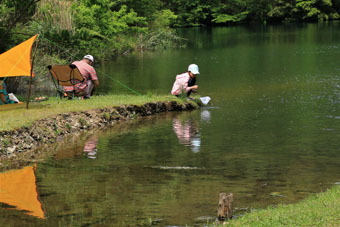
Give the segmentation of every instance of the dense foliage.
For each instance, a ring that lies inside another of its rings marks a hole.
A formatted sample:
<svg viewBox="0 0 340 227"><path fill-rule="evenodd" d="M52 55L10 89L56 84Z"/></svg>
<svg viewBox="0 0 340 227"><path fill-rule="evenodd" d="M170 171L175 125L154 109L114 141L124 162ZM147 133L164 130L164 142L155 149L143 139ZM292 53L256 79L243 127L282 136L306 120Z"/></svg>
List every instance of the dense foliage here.
<svg viewBox="0 0 340 227"><path fill-rule="evenodd" d="M71 58L79 57L85 53L90 53L102 60L133 49L150 49L162 47L166 48L180 41L173 30L169 27L177 17L171 10L161 10L161 2L157 0L134 1L130 0L123 1L119 0L114 1L110 0L29 0L0 0L0 51L3 52L15 44L26 39L34 34L40 34L40 49L44 54L55 55L68 60Z"/></svg>
<svg viewBox="0 0 340 227"><path fill-rule="evenodd" d="M319 21L339 19L340 5L340 0L196 0L142 0L138 1L132 0L0 0L0 52L6 50L10 47L36 33L40 34L40 51L45 54L68 60L79 57L85 53L91 53L98 59L104 60L133 49L144 49L167 48L180 43L181 39L174 33L173 27L196 26L226 25L238 23L264 23L298 21Z"/></svg>
<svg viewBox="0 0 340 227"><path fill-rule="evenodd" d="M132 49L146 49L171 46L173 42L179 42L179 39L170 27L210 25L225 25L239 23L258 23L294 21L318 21L339 19L340 5L340 0L198 0L142 0L138 1L132 0L0 0L0 51L5 50L18 40L22 40L35 33L40 33L41 45L44 52L51 55L55 54L63 58L69 57L71 51L73 56L79 56L85 52L89 52L101 59L109 58L119 53L123 53Z"/></svg>
<svg viewBox="0 0 340 227"><path fill-rule="evenodd" d="M69 62L88 53L94 55L97 60L109 59L116 55L125 53L135 49L147 49L166 48L181 45L183 40L177 36L174 27L226 25L242 23L271 23L301 21L320 21L340 19L340 0L194 0L188 1L182 0L47 0L0 0L0 53L35 34L39 34L39 57L35 69L40 73L46 73L46 64ZM9 87L16 88L17 84L16 79L8 79Z"/></svg>
<svg viewBox="0 0 340 227"><path fill-rule="evenodd" d="M0 0L0 51L3 52L7 47L13 35L12 33L21 25L26 23L31 20L36 8L36 5L39 0Z"/></svg>
<svg viewBox="0 0 340 227"><path fill-rule="evenodd" d="M168 8L178 15L178 19L175 25L180 26L191 26L217 24L228 24L244 22L260 22L264 23L269 22L298 21L319 21L335 19L339 19L340 5L340 0L209 0L194 0L190 1L180 0L172 0L170 1L163 1L166 8Z"/></svg>

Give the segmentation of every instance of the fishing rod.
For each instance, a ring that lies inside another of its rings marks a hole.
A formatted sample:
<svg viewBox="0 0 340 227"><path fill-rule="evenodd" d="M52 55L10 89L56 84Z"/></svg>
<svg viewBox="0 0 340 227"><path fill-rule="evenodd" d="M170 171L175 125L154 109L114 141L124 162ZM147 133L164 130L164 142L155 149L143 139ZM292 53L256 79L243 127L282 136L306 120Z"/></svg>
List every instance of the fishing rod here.
<svg viewBox="0 0 340 227"><path fill-rule="evenodd" d="M142 96L142 94L135 90L131 88L122 82L118 80L113 78L111 75L107 74L106 73L102 71L97 69L96 71L97 71L102 75L107 78L108 78L114 82L118 83L121 86L125 88L133 93L137 95ZM40 39L43 39L47 41L61 50L65 52L70 56L74 58L76 57L76 56L72 54L66 49L59 46L59 45L44 37L40 37Z"/></svg>

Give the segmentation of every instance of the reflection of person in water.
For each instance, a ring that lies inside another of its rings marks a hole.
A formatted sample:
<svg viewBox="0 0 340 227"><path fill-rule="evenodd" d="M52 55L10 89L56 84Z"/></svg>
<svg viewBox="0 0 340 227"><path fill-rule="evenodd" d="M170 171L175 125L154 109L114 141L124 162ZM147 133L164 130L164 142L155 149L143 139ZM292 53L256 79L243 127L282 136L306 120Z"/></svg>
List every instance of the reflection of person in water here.
<svg viewBox="0 0 340 227"><path fill-rule="evenodd" d="M86 142L84 146L83 152L87 154L88 158L94 159L96 158L97 148L98 140L98 136L96 135L94 135L90 137Z"/></svg>
<svg viewBox="0 0 340 227"><path fill-rule="evenodd" d="M193 152L196 153L200 151L200 146L201 142L197 122L191 120L187 120L184 122L177 118L176 117L173 121L173 128L179 140L179 143L188 146L190 146Z"/></svg>

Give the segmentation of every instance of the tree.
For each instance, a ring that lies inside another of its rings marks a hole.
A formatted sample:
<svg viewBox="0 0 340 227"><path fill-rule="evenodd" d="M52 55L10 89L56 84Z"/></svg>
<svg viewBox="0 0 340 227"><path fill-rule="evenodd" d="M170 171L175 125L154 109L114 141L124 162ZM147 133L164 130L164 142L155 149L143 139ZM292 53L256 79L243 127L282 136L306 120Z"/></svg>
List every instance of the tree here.
<svg viewBox="0 0 340 227"><path fill-rule="evenodd" d="M154 15L158 12L162 10L162 4L161 0L137 0L139 1L133 0L121 0L116 2L114 6L114 10L119 10L122 5L126 5L128 8L128 10L133 9L134 12L136 12L138 16L146 18L147 21L151 21L155 18Z"/></svg>
<svg viewBox="0 0 340 227"><path fill-rule="evenodd" d="M292 12L293 8L294 0L275 0L277 1L272 1L270 4L270 10L268 13L268 20L271 22L282 22L282 21L290 19L292 16Z"/></svg>
<svg viewBox="0 0 340 227"><path fill-rule="evenodd" d="M327 13L331 12L332 2L331 0L296 0L296 4L294 9L293 12L298 20L309 21L313 21L326 20L328 19L328 15Z"/></svg>
<svg viewBox="0 0 340 227"><path fill-rule="evenodd" d="M266 22L268 18L268 14L270 10L270 1L268 0L246 0L248 15L247 19L251 21L260 22Z"/></svg>
<svg viewBox="0 0 340 227"><path fill-rule="evenodd" d="M116 50L120 49L123 46L129 45L128 42L139 33L143 33L147 31L146 25L147 25L146 21L144 17L139 17L133 9L128 9L127 5L121 5L118 10L117 7L116 2L108 0L79 0L77 4L74 5L74 19L75 33L73 37L76 41L75 45L85 52L91 51L94 55L102 56L108 53L114 55Z"/></svg>
<svg viewBox="0 0 340 227"><path fill-rule="evenodd" d="M167 1L163 0L164 7L171 10L173 12L178 16L177 22L173 25L181 27L188 26L199 26L203 24L209 24L211 21L212 10L212 6L217 4L220 0L210 0L212 1L204 0L194 0L190 1L182 0L175 0Z"/></svg>
<svg viewBox="0 0 340 227"><path fill-rule="evenodd" d="M14 44L15 39L16 43L20 42L27 38L27 36L24 38L22 37L16 40L16 37L12 34L13 30L17 29L17 27L24 25L31 19L34 14L36 8L36 4L41 0L0 0L0 53L1 53L11 48ZM6 79L7 87L8 91L14 93L17 89L20 82L20 77L14 77Z"/></svg>
<svg viewBox="0 0 340 227"><path fill-rule="evenodd" d="M225 1L221 1L213 6L212 9L212 18L213 16L212 22L220 24L221 22L222 24L229 23L236 23L242 21L246 19L249 12L247 11L245 2L244 1L236 0L223 0Z"/></svg>
<svg viewBox="0 0 340 227"><path fill-rule="evenodd" d="M11 32L20 24L24 24L29 21L32 17L35 11L36 5L40 0L0 0L0 51L2 52L6 50L11 46L10 40L11 36Z"/></svg>

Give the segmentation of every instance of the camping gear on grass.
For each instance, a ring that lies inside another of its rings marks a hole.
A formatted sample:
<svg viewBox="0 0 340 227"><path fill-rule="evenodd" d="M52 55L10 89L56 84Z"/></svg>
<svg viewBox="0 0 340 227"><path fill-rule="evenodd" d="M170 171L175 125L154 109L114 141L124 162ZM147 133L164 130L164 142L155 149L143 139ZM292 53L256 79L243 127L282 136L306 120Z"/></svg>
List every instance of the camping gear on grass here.
<svg viewBox="0 0 340 227"><path fill-rule="evenodd" d="M16 96L12 93L9 93L8 96L9 96L9 100L13 101L15 103L19 103L19 101Z"/></svg>

